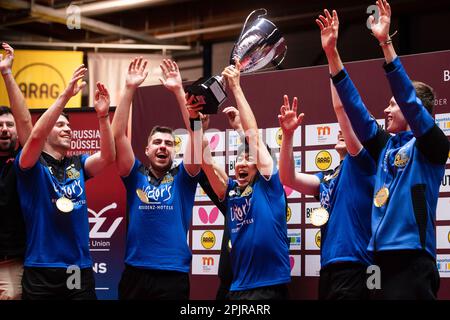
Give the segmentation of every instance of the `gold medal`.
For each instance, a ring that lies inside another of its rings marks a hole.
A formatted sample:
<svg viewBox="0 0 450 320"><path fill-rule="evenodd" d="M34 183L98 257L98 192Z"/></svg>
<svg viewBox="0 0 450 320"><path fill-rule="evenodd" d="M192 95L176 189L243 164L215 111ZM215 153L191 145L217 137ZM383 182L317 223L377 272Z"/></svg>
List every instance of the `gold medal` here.
<svg viewBox="0 0 450 320"><path fill-rule="evenodd" d="M382 187L381 189L377 191L374 197L374 205L377 207L381 207L385 205L389 197L389 189L386 187Z"/></svg>
<svg viewBox="0 0 450 320"><path fill-rule="evenodd" d="M72 201L64 196L62 196L56 201L56 205L59 211L65 213L69 213L74 209L74 205Z"/></svg>
<svg viewBox="0 0 450 320"><path fill-rule="evenodd" d="M327 210L325 208L321 207L317 209L316 209L311 212L311 222L314 226L318 226L318 227L322 226L327 223L327 222L329 218L329 214Z"/></svg>
<svg viewBox="0 0 450 320"><path fill-rule="evenodd" d="M147 195L142 189L136 189L136 193L140 200L144 203L148 204L150 203Z"/></svg>

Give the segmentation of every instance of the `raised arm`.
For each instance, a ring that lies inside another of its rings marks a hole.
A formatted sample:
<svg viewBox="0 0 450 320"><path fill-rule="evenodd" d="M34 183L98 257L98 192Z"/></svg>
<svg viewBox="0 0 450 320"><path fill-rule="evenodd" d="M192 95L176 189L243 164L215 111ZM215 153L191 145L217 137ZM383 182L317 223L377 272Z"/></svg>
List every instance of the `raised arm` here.
<svg viewBox="0 0 450 320"><path fill-rule="evenodd" d="M385 63L384 67L388 78L393 95L412 131L415 136L419 137L423 135L435 125L435 123L430 113L424 107L420 100L418 100L415 89L412 83L398 58L389 35L391 15L391 8L389 4L386 0L376 1L380 15L377 22L372 15L370 18L372 32L379 42L385 58Z"/></svg>
<svg viewBox="0 0 450 320"><path fill-rule="evenodd" d="M95 95L94 106L99 120L100 136L100 152L97 152L86 159L85 166L85 170L90 177L96 176L100 172L109 165L115 161L116 153L113 134L111 128L109 118L110 96L108 91L104 84L97 82L97 88Z"/></svg>
<svg viewBox="0 0 450 320"><path fill-rule="evenodd" d="M55 124L68 101L79 92L87 83L83 81L79 86L77 82L84 77L87 71L87 69L82 65L76 69L67 87L62 94L58 97L53 105L46 110L36 123L24 147L19 160L19 165L21 169L27 169L32 167L35 165L39 158L43 149L46 139Z"/></svg>
<svg viewBox="0 0 450 320"><path fill-rule="evenodd" d="M339 21L337 13L334 9L332 16L326 8L323 15L320 15L316 22L321 31L321 40L322 46L328 60L329 68L334 84L355 132L361 142L368 141L376 135L378 127L376 122L366 108L356 88L344 68L337 49L337 44L339 25Z"/></svg>
<svg viewBox="0 0 450 320"><path fill-rule="evenodd" d="M240 115L240 118L245 135L248 140L250 153L256 152L256 164L260 173L267 178L271 177L273 170L273 160L265 145L259 136L257 122L240 85L240 63L236 60L236 66L230 66L225 68L222 74L226 79L231 90L235 98Z"/></svg>
<svg viewBox="0 0 450 320"><path fill-rule="evenodd" d="M129 175L130 172L134 165L135 159L130 140L127 138L126 133L132 100L134 93L139 86L144 81L148 74L146 70L147 62L141 58L135 58L129 65L127 74L125 87L122 93L118 107L116 108L111 127L114 138L116 150L116 165L119 175L124 177Z"/></svg>
<svg viewBox="0 0 450 320"><path fill-rule="evenodd" d="M330 84L332 100L333 108L335 113L344 138L348 153L353 156L357 155L363 147L358 138L353 130L352 126L348 117L345 111L342 103L331 80L330 79Z"/></svg>
<svg viewBox="0 0 450 320"><path fill-rule="evenodd" d="M376 2L380 15L378 21L371 17L371 26L372 32L379 42L385 58L385 63L384 67L394 98L417 140L417 147L430 162L443 165L446 163L449 151L449 144L448 139L442 131L436 124L432 116L432 110L427 111L421 98L434 100L434 96L431 88L424 84L420 84L429 93L423 94L419 97L413 84L396 54L389 32L391 17L391 8L389 4L386 0L381 0ZM429 102L434 105L434 101Z"/></svg>
<svg viewBox="0 0 450 320"><path fill-rule="evenodd" d="M297 97L294 97L291 108L288 96L284 95L284 103L280 109L280 113L278 116L280 126L283 132L279 163L279 171L281 183L302 193L310 195L319 195L320 179L315 175L299 173L295 171L295 168L293 154L293 136L295 131L302 122L304 115L303 113L297 116L298 101Z"/></svg>
<svg viewBox="0 0 450 320"><path fill-rule="evenodd" d="M14 49L6 43L2 43L2 47L6 52L6 56L0 55L0 71L2 75L8 95L11 109L16 124L19 141L21 146L24 146L31 133L32 127L32 122L30 113L26 105L25 99L12 74L12 68L14 56Z"/></svg>
<svg viewBox="0 0 450 320"><path fill-rule="evenodd" d="M186 149L183 155L183 163L186 170L191 176L197 175L200 170L201 156L201 145L202 137L200 133L192 130L190 123L193 121L199 120L198 113L194 112L192 116L197 118L191 118L187 108L186 107L186 95L182 85L182 80L178 65L173 61L169 59L164 59L160 66L164 77L159 79L162 84L175 95L185 126L189 133Z"/></svg>

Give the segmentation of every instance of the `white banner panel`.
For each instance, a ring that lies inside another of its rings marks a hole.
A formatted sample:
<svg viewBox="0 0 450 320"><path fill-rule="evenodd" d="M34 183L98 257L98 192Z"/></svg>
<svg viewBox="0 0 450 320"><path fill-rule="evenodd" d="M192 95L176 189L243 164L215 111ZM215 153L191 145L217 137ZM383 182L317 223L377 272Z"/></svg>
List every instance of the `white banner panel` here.
<svg viewBox="0 0 450 320"><path fill-rule="evenodd" d="M331 145L331 144L335 145L337 142L337 136L340 128L338 123L330 123L326 124L322 124L308 125L305 128L306 132L305 133L305 146L326 145Z"/></svg>
<svg viewBox="0 0 450 320"><path fill-rule="evenodd" d="M205 133L205 135L208 139L211 152L224 152L225 150L225 132L217 131L219 130L208 129Z"/></svg>
<svg viewBox="0 0 450 320"><path fill-rule="evenodd" d="M445 172L444 176L441 182L440 190L438 191L443 192L450 192L450 169L446 169Z"/></svg>
<svg viewBox="0 0 450 320"><path fill-rule="evenodd" d="M305 151L305 168L306 172L310 172L323 171L333 169L339 164L340 160L339 155L336 150L332 149L327 149L323 150Z"/></svg>
<svg viewBox="0 0 450 320"><path fill-rule="evenodd" d="M192 250L221 250L221 243L223 234L223 230L192 230Z"/></svg>
<svg viewBox="0 0 450 320"><path fill-rule="evenodd" d="M450 135L450 113L445 113L443 114L436 114L435 117L435 121L436 123L443 132L448 136Z"/></svg>
<svg viewBox="0 0 450 320"><path fill-rule="evenodd" d="M320 250L321 236L320 228L315 228L313 229L305 229L305 249L308 250Z"/></svg>
<svg viewBox="0 0 450 320"><path fill-rule="evenodd" d="M438 199L436 214L436 220L440 221L445 220L450 220L450 198L448 197L444 197Z"/></svg>
<svg viewBox="0 0 450 320"><path fill-rule="evenodd" d="M200 255L194 254L192 257L192 274L197 275L217 275L218 273L218 268L220 259L220 255Z"/></svg>
<svg viewBox="0 0 450 320"><path fill-rule="evenodd" d="M213 205L198 205L193 207L193 225L196 226L222 225L224 225L224 217L217 207Z"/></svg>
<svg viewBox="0 0 450 320"><path fill-rule="evenodd" d="M306 255L305 258L305 276L310 277L319 277L320 275L320 267L321 269L320 260L320 255Z"/></svg>
<svg viewBox="0 0 450 320"><path fill-rule="evenodd" d="M301 275L301 256L299 255L290 255L289 259L290 259L291 276L295 276L300 277Z"/></svg>
<svg viewBox="0 0 450 320"><path fill-rule="evenodd" d="M302 216L301 203L288 203L288 207L287 222L288 225L293 224L301 224Z"/></svg>
<svg viewBox="0 0 450 320"><path fill-rule="evenodd" d="M287 232L290 244L290 250L301 250L301 229L288 229Z"/></svg>
<svg viewBox="0 0 450 320"><path fill-rule="evenodd" d="M438 272L439 270L440 277L446 278L450 278L450 255L448 254L438 254L436 258L437 266Z"/></svg>
<svg viewBox="0 0 450 320"><path fill-rule="evenodd" d="M436 229L436 233L437 241L436 245L437 249L450 249L450 226L437 226Z"/></svg>
<svg viewBox="0 0 450 320"><path fill-rule="evenodd" d="M268 128L265 130L266 134L266 139L265 141L270 148L280 148L281 146L282 136L282 132L281 128ZM293 137L293 147L297 147L301 146L301 126L299 126L295 131Z"/></svg>
<svg viewBox="0 0 450 320"><path fill-rule="evenodd" d="M317 209L321 207L319 202L305 202L305 223L307 224L311 224L311 212L315 209Z"/></svg>

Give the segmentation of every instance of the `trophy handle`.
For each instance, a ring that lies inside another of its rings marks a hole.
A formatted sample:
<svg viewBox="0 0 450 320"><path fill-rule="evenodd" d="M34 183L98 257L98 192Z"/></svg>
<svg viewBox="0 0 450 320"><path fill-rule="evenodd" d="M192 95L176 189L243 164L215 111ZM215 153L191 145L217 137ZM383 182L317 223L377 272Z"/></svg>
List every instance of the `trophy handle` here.
<svg viewBox="0 0 450 320"><path fill-rule="evenodd" d="M267 10L264 8L260 8L251 12L247 17L244 23L244 25L238 38L237 42L239 42L247 27L247 24L250 18L257 12L264 12L261 14L259 14L257 18L268 15L267 14ZM234 57L232 55L230 61L233 61ZM233 53L235 45L237 44L235 44L232 51Z"/></svg>
<svg viewBox="0 0 450 320"><path fill-rule="evenodd" d="M287 48L286 46L286 51L285 49L282 57L281 60L277 63L273 65L275 69L276 68L284 61L284 60L286 56L287 52ZM277 56L274 60L278 58Z"/></svg>
<svg viewBox="0 0 450 320"><path fill-rule="evenodd" d="M246 29L247 24L249 19L257 12L259 11L263 11L265 13L258 15L258 19L259 18L262 16L266 16L267 14L267 10L264 8L260 8L251 12L247 17L244 23L244 25L238 38L238 43L241 38L243 34Z"/></svg>

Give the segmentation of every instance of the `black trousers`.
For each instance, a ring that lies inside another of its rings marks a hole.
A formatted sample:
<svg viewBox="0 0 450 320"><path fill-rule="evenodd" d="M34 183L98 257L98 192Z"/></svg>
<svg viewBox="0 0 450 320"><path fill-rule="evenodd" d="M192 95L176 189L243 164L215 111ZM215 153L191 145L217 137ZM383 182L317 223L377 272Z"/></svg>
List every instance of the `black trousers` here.
<svg viewBox="0 0 450 320"><path fill-rule="evenodd" d="M342 263L333 263L324 267L320 270L319 287L319 300L367 300L369 297L369 292L366 284L367 278L366 272L367 266L358 263L348 262L344 262Z"/></svg>
<svg viewBox="0 0 450 320"><path fill-rule="evenodd" d="M286 300L289 298L289 294L287 284L279 284L281 285L276 285L256 288L254 289L239 291L229 291L228 296L228 300Z"/></svg>
<svg viewBox="0 0 450 320"><path fill-rule="evenodd" d="M133 267L129 265L126 265L119 284L119 300L129 300L133 299L142 300L188 300L189 298L190 289L189 274L175 271L157 270L153 270Z"/></svg>
<svg viewBox="0 0 450 320"><path fill-rule="evenodd" d="M379 266L381 273L381 289L377 290L372 290L371 299L378 300L435 300L440 286L440 278L435 259L426 252L422 250L396 250L392 251L377 252L374 256L374 263Z"/></svg>
<svg viewBox="0 0 450 320"><path fill-rule="evenodd" d="M96 300L95 281L92 268L80 269L80 288L69 288L68 283L72 284L73 282L68 278L75 274L73 273L68 273L65 268L30 267L25 267L24 269L22 281L22 300Z"/></svg>

